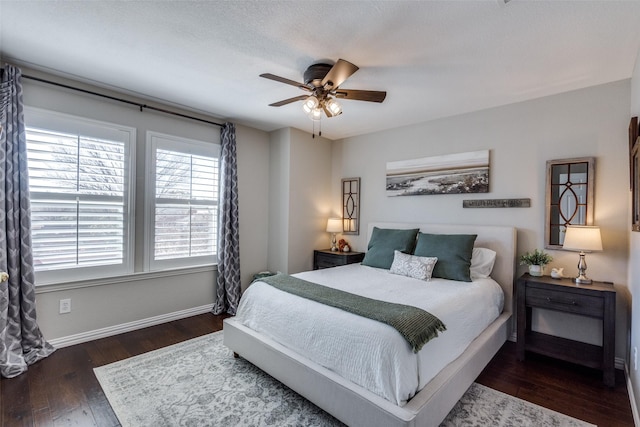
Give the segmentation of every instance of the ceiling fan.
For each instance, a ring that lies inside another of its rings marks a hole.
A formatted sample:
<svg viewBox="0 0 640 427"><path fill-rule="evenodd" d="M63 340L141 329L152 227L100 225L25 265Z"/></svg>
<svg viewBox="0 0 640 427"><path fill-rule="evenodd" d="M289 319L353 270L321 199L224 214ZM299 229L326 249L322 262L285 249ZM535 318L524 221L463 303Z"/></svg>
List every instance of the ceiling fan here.
<svg viewBox="0 0 640 427"><path fill-rule="evenodd" d="M341 84L360 68L344 59L339 59L335 64L317 63L308 67L304 74L304 84L295 81L268 73L260 74L261 77L298 87L309 93L270 104L270 106L277 107L304 100L303 109L312 120L321 120L323 112L329 118L342 114L342 108L335 98L342 99L355 100L382 103L386 96L386 92L382 91L357 90L340 88Z"/></svg>

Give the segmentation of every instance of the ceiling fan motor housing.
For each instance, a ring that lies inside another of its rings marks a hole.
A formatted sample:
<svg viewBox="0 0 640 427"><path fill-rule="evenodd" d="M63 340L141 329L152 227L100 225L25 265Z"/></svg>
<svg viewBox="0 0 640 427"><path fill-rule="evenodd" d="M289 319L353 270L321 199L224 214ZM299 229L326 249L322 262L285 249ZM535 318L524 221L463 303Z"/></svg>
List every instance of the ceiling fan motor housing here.
<svg viewBox="0 0 640 427"><path fill-rule="evenodd" d="M314 64L308 67L303 76L305 84L312 87L319 87L322 85L322 81L329 71L334 65L329 64L320 63Z"/></svg>

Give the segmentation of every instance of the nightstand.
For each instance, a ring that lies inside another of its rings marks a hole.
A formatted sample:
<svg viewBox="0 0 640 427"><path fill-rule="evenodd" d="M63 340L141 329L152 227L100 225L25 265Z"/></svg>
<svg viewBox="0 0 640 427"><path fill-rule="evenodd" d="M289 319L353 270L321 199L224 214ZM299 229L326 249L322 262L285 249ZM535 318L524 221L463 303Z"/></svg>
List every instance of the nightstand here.
<svg viewBox="0 0 640 427"><path fill-rule="evenodd" d="M362 262L365 254L361 252L339 252L337 251L333 252L327 249L328 250L314 250L314 256L313 269L315 270L350 264Z"/></svg>
<svg viewBox="0 0 640 427"><path fill-rule="evenodd" d="M525 360L525 351L530 351L603 371L603 382L610 387L615 386L615 368L614 364L615 348L615 328L616 292L612 284L594 281L589 285L576 285L570 278L554 279L547 276L536 277L525 274L517 280L517 356L520 361ZM532 308L539 308L601 319L603 323L602 347L537 332L531 330Z"/></svg>

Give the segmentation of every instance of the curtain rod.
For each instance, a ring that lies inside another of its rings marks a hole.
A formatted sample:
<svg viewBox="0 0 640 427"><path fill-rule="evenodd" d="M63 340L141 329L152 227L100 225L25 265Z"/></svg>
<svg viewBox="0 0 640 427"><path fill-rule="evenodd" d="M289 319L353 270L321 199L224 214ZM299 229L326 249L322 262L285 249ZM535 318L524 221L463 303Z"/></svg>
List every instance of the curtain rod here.
<svg viewBox="0 0 640 427"><path fill-rule="evenodd" d="M29 79L56 86L88 94L105 98L139 107L140 111L147 109L156 111L172 115L213 125L223 127L224 124L219 123L171 111L123 99L79 88L64 84L51 81L44 79L22 74L23 78Z"/></svg>

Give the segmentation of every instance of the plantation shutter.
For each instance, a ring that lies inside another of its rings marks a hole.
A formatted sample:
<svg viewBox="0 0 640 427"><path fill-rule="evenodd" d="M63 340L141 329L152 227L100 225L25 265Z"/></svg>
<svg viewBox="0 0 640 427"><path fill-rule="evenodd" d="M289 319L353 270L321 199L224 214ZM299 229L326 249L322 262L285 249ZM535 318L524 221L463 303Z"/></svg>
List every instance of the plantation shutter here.
<svg viewBox="0 0 640 427"><path fill-rule="evenodd" d="M218 194L218 159L214 157L194 154L187 152L157 147L155 155L155 188L154 241L153 260L157 261L180 258L211 257L216 254L217 240Z"/></svg>
<svg viewBox="0 0 640 427"><path fill-rule="evenodd" d="M32 216L32 238L34 261L36 271L119 264L123 264L125 257L125 230L127 209L126 168L127 161L125 141L113 140L28 128L27 133L27 147Z"/></svg>

